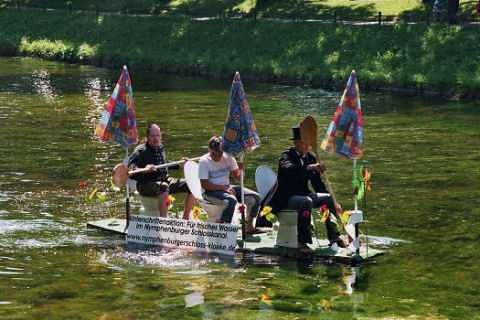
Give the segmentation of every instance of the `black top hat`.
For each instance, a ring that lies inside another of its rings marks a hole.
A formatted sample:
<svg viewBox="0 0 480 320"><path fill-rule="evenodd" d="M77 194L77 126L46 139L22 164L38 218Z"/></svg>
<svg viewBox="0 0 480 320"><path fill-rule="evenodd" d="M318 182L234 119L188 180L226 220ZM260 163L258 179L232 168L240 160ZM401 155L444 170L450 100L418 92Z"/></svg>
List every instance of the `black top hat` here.
<svg viewBox="0 0 480 320"><path fill-rule="evenodd" d="M298 140L302 140L301 137L300 131L300 127L299 126L296 126L292 127L293 138L289 139L291 140L298 141Z"/></svg>

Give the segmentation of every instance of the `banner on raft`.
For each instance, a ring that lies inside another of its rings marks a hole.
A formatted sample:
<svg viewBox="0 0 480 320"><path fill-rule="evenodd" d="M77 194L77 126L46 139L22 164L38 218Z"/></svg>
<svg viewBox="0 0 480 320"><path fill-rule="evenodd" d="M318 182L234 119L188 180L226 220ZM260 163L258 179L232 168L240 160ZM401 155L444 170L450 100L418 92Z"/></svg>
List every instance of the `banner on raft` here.
<svg viewBox="0 0 480 320"><path fill-rule="evenodd" d="M205 222L194 220L185 220L170 218L163 218L150 216L136 215L131 215L126 238L127 243L132 242L149 245L154 245L171 248L180 249L184 249L201 252L214 253L218 253L226 255L233 255L235 251L238 230L240 226L229 224L224 224Z"/></svg>

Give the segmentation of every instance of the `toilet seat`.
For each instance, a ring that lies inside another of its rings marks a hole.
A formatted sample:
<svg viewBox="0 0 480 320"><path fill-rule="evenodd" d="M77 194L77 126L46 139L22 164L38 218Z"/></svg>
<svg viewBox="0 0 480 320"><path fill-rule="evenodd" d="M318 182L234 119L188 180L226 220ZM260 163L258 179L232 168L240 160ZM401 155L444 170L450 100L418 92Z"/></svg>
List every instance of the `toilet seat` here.
<svg viewBox="0 0 480 320"><path fill-rule="evenodd" d="M277 215L279 226L275 245L285 247L296 248L298 247L297 232L298 234L297 225L297 218L298 214L296 210L284 209L277 213ZM258 191L262 199L265 197L274 185L277 179L275 173L269 166L262 165L257 168L255 175L255 180Z"/></svg>

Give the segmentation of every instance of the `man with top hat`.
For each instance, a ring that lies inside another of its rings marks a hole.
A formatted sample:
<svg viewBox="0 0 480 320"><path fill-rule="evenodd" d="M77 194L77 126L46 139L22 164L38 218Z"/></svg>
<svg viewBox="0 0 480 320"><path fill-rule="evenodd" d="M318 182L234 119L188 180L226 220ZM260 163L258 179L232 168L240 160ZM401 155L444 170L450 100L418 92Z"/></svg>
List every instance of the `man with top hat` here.
<svg viewBox="0 0 480 320"><path fill-rule="evenodd" d="M337 212L342 212L341 206L336 207L332 198L328 192L324 183L321 179L320 172L324 172L326 168L324 164L320 165L315 157L309 152L309 145L301 139L300 128L296 126L292 128L293 134L293 147L286 150L280 155L279 159L277 181L277 186L270 191L265 198L263 205L271 207L274 214L282 214L280 211L287 208L298 211L298 216L297 225L298 231L297 236L299 253L310 253L311 251L307 244L312 243L311 228L311 210L326 205L330 212L340 219ZM327 235L331 245L336 242L340 247L345 247L345 243L341 240L339 231L335 223L328 218L326 221ZM308 184L310 180L314 192L310 191Z"/></svg>

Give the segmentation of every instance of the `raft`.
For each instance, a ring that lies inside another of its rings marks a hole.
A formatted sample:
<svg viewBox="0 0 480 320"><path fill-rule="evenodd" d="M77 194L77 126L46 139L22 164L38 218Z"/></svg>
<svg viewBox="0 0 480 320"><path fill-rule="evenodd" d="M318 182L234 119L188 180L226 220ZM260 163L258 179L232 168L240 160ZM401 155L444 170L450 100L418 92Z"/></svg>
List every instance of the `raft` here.
<svg viewBox="0 0 480 320"><path fill-rule="evenodd" d="M313 244L309 245L312 250L312 254L301 254L294 248L276 246L276 241L277 231L272 229L265 228L266 233L246 236L245 243L241 238L241 232L238 233L236 253L250 253L262 255L271 255L289 257L300 259L331 260L354 265L380 256L384 254L385 250L369 247L364 244L360 245L359 253L353 252L343 249L337 252L331 249L329 245L328 240L324 239L321 240L313 239ZM117 218L109 218L107 219L87 222L87 227L99 229L108 232L121 235L126 235L126 220Z"/></svg>

